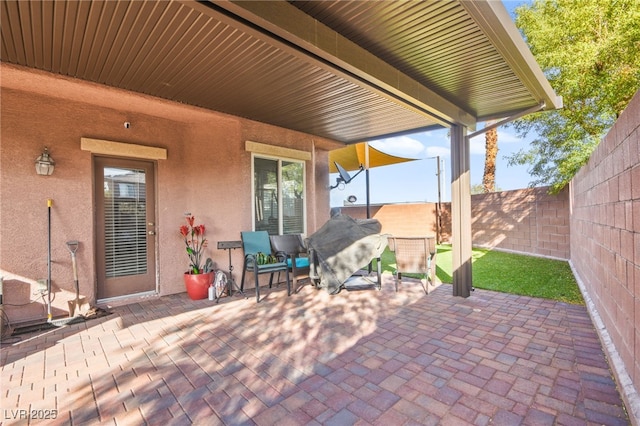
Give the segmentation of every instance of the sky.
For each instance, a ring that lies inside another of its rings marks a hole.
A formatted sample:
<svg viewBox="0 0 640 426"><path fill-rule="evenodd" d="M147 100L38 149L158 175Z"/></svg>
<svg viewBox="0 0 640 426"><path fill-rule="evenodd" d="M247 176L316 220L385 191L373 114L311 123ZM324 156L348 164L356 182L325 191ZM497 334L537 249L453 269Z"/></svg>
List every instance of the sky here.
<svg viewBox="0 0 640 426"><path fill-rule="evenodd" d="M417 202L434 202L438 200L437 160L431 157L441 156L441 201L450 201L451 164L450 143L447 129L438 130L373 141L369 141L370 145L383 152L403 157L420 159L415 161L369 169L370 197L370 204ZM522 189L528 187L532 179L528 171L528 166L508 166L506 157L522 149L528 150L529 144L537 135L531 134L525 139L520 139L516 134L514 129L508 126L500 126L498 130L498 154L496 160L496 188L500 190ZM366 179L364 171L348 184L331 190L331 207L342 206L350 195L357 197L355 204L366 204ZM481 184L484 170L485 152L485 136L482 134L470 139L470 157L471 185ZM526 0L506 0L502 2L513 17L513 11L518 5L531 2ZM337 174L330 174L331 185L335 185ZM477 129L483 128L485 123L478 123Z"/></svg>
<svg viewBox="0 0 640 426"><path fill-rule="evenodd" d="M386 203L421 202L434 202L438 200L437 160L431 157L441 156L441 201L450 201L451 164L450 143L447 129L425 132L393 138L370 141L370 145L379 150L394 155L410 158L419 158L419 160L369 169L370 197L371 204ZM527 166L507 166L506 156L528 147L532 135L526 139L519 139L512 128L502 126L498 130L498 154L496 160L496 187L501 190L506 190L526 188L532 180L527 170ZM347 185L343 185L331 191L331 207L342 206L349 195L357 196L356 204L366 204L366 179L364 171L356 177ZM485 136L482 134L470 139L470 157L471 185L481 184L484 170L485 152ZM331 185L336 183L337 174L331 174ZM479 123L478 129L484 127L484 123Z"/></svg>

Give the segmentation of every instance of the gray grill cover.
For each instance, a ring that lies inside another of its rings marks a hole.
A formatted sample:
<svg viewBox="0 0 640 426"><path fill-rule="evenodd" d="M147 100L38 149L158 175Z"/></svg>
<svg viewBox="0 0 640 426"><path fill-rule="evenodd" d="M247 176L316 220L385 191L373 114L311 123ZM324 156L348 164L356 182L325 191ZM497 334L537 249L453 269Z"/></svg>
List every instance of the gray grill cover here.
<svg viewBox="0 0 640 426"><path fill-rule="evenodd" d="M332 218L306 240L310 256L310 274L319 286L331 294L335 294L339 292L345 281L357 271L365 267L374 259L380 257L388 243L386 235L380 235L381 225L379 221L374 219L357 220L345 215L337 215Z"/></svg>

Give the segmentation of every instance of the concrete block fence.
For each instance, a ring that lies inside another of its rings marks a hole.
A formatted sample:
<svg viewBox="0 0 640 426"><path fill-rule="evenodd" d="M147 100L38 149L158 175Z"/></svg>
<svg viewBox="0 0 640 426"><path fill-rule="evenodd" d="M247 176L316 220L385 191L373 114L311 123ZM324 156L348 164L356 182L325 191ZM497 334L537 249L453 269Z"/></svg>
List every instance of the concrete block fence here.
<svg viewBox="0 0 640 426"><path fill-rule="evenodd" d="M587 302L593 306L594 323L600 324L601 339L611 347L610 355L619 385L623 388L631 418L639 419L640 415L640 404L637 396L640 383L640 92L638 92L594 152L589 161L571 181L570 248L571 264L587 298Z"/></svg>
<svg viewBox="0 0 640 426"><path fill-rule="evenodd" d="M481 247L494 248L522 253L564 259L569 259L569 190L563 191L557 195L549 195L547 187L472 195L472 221L473 245ZM404 204L370 205L370 216L380 221L382 225L382 232L400 236L436 235L436 203L408 203ZM451 203L442 203L442 241L450 243L451 233ZM362 206L344 206L341 213L357 218L366 218L366 208Z"/></svg>

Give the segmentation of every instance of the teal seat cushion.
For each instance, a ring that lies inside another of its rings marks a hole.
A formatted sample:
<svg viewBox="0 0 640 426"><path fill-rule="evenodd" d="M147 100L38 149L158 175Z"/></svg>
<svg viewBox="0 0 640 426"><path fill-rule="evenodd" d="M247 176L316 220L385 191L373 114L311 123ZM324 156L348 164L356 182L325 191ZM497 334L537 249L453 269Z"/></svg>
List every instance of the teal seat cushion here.
<svg viewBox="0 0 640 426"><path fill-rule="evenodd" d="M295 257L296 264L296 268L308 268L309 266L309 261L308 257L297 257L296 259ZM287 264L290 269L292 266L292 262L291 258L287 258Z"/></svg>
<svg viewBox="0 0 640 426"><path fill-rule="evenodd" d="M279 262L275 263L258 265L258 271L263 272L261 271L277 270L281 270L285 268L286 267L284 262Z"/></svg>

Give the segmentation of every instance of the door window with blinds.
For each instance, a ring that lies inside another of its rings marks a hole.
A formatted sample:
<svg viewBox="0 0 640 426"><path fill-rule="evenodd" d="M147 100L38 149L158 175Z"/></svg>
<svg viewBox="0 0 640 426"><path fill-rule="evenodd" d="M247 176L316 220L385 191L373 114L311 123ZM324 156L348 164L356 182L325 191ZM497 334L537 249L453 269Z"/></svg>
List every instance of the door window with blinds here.
<svg viewBox="0 0 640 426"><path fill-rule="evenodd" d="M104 168L104 215L105 237L105 272L107 278L143 274L147 274L147 267L146 187L144 170L117 168Z"/></svg>
<svg viewBox="0 0 640 426"><path fill-rule="evenodd" d="M95 166L96 240L97 294L99 301L127 295L157 291L155 250L155 210L154 163L142 160L101 157L95 156L94 161Z"/></svg>
<svg viewBox="0 0 640 426"><path fill-rule="evenodd" d="M305 233L305 165L303 161L270 158L254 156L253 162L254 230L266 230L271 235L297 233Z"/></svg>

